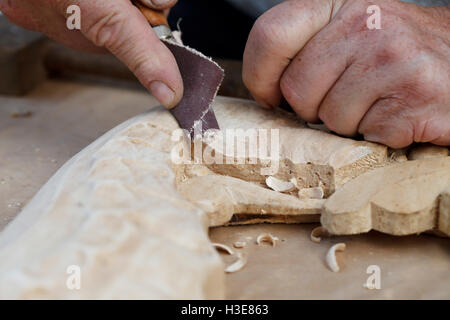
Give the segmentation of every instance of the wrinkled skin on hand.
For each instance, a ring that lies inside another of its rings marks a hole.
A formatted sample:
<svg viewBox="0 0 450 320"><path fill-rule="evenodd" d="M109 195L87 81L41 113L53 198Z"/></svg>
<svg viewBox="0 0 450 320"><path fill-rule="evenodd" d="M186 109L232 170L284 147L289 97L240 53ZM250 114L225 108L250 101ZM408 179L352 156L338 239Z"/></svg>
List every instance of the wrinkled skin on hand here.
<svg viewBox="0 0 450 320"><path fill-rule="evenodd" d="M0 0L0 10L13 22L27 29L43 32L51 38L75 49L101 53L109 51L115 55L128 66L146 88L165 106L172 107L181 99L183 92L183 83L174 57L149 26L148 22L130 0ZM71 5L78 5L81 10L81 30L69 30L66 25L68 15L67 8ZM177 0L140 0L144 5L161 10L167 10L175 4Z"/></svg>
<svg viewBox="0 0 450 320"><path fill-rule="evenodd" d="M299 116L310 122L323 121L331 130L350 137L360 132L368 140L383 143L396 148L407 146L413 142L430 142L440 145L450 145L450 7L433 7L427 8L392 0L381 0L374 2L363 0L293 0L284 2L265 13L256 22L249 37L244 56L243 78L245 83L259 103L267 107L278 106L283 95ZM367 8L375 3L381 10L381 29L370 30L367 26Z"/></svg>

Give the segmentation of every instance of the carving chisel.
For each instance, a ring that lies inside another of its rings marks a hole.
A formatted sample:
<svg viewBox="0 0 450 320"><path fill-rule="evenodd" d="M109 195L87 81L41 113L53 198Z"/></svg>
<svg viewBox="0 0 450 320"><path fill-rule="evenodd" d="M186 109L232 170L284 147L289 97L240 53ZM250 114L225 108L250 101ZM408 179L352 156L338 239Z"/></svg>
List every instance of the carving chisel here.
<svg viewBox="0 0 450 320"><path fill-rule="evenodd" d="M223 69L216 63L196 50L187 47L177 41L174 36L168 24L166 17L163 12L147 8L136 1L133 1L150 24L155 32L173 54L177 63L183 80L184 88L184 94L179 104L170 110L172 114L178 122L181 128L187 130L192 138L199 133L203 134L206 130L219 128L214 112L210 106L213 101L222 82L224 75Z"/></svg>

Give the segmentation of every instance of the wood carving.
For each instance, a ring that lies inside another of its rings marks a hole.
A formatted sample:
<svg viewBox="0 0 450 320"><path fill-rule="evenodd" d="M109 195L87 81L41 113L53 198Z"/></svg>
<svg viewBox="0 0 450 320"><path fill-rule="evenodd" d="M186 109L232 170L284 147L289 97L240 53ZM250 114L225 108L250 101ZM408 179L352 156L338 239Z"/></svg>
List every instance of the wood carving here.
<svg viewBox="0 0 450 320"><path fill-rule="evenodd" d="M421 144L423 145L416 146L412 148L409 152L408 157L409 160L417 160L438 157L445 157L449 156L449 152L448 148L445 147L428 144Z"/></svg>
<svg viewBox="0 0 450 320"><path fill-rule="evenodd" d="M333 194L326 202L322 212L321 223L331 234L356 234L368 232L373 229L378 231L395 235L405 235L414 234L436 229L450 237L449 226L450 222L449 215L450 206L449 199L450 173L450 157L436 157L427 159L406 162L373 170L362 175L347 183Z"/></svg>
<svg viewBox="0 0 450 320"><path fill-rule="evenodd" d="M228 98L216 100L214 110L223 134L214 135L204 143L217 159L222 159L221 163L214 162L210 164L184 165L177 168L177 183L179 191L190 201L203 209L209 215L210 226L266 222L279 223L318 222L324 200L299 198L299 190L306 188L322 187L325 199L346 182L363 173L376 167L388 165L389 161L386 147L368 142L351 140L308 128L305 123L301 122L289 113L268 111L249 101ZM250 141L258 141L265 136L270 141L272 129L279 130L277 138L279 145L278 159L268 160L257 151L251 159L249 149ZM292 192L286 193L277 192L265 185L271 167L278 169L271 175L283 181L293 181L296 187ZM245 134L235 136L237 146L241 141L245 147L242 152L232 147L232 152L226 147L229 142L225 132L236 132L241 129Z"/></svg>
<svg viewBox="0 0 450 320"><path fill-rule="evenodd" d="M37 194L20 214L0 235L0 298L56 298L60 299L99 298L145 299L172 298L224 298L224 278L222 262L210 244L207 234L207 221L203 212L187 201L178 193L174 185L175 175L172 170L169 156L170 146L170 136L164 131L153 127L152 120L160 121L161 128L175 126L175 121L161 108L132 119L115 128L82 151L62 167ZM69 290L67 284L70 274L65 273L71 265L80 269L81 283L80 290Z"/></svg>
<svg viewBox="0 0 450 320"><path fill-rule="evenodd" d="M373 169L391 164L385 147L376 144L348 139L311 129L287 113L267 111L248 101L219 98L215 101L214 110L222 130L231 129L279 129L280 158L271 162L259 155L254 163L247 163L247 155L238 153L236 164L174 164L171 157L179 142L173 139L173 131L179 127L168 111L162 108L156 108L124 123L97 140L65 164L47 183L17 217L0 235L0 298L214 298L224 298L224 266L208 239L207 231L210 226L245 223L268 222L317 222L325 199L313 199L299 197L299 189L321 188L326 199L335 191L346 190L361 174L370 175ZM280 180L293 182L295 191L277 192L267 186L264 170L275 164L280 170L269 174ZM230 157L219 135L214 135L201 146L218 156ZM67 290L67 272L69 266L79 266L82 278L80 290ZM442 194L441 216L449 215L446 203L450 201L447 193ZM443 219L442 229L448 228L448 219Z"/></svg>

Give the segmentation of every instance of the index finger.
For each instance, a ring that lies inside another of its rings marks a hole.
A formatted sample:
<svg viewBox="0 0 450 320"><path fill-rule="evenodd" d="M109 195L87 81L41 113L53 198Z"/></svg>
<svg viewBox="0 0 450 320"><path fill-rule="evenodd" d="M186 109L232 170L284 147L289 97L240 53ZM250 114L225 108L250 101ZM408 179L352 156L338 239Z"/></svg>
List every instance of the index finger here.
<svg viewBox="0 0 450 320"><path fill-rule="evenodd" d="M314 1L286 1L274 7L259 18L252 29L245 49L243 61L243 80L257 102L263 106L274 107L279 105L281 99L280 80L284 71L289 66L290 62L312 37L328 24L335 10L335 0L316 0Z"/></svg>

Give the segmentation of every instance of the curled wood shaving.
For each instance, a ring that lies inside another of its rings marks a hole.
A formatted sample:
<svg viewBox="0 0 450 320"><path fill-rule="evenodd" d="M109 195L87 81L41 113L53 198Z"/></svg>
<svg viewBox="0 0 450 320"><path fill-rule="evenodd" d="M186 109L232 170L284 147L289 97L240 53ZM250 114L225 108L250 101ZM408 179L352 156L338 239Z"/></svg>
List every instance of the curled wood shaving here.
<svg viewBox="0 0 450 320"><path fill-rule="evenodd" d="M276 178L272 176L270 176L266 178L266 185L273 190L279 192L289 192L296 188L295 187L294 183L293 183L289 181L284 181Z"/></svg>
<svg viewBox="0 0 450 320"><path fill-rule="evenodd" d="M344 251L346 247L345 243L340 243L333 245L329 250L326 256L326 261L329 268L334 272L339 272L340 270L338 263L337 265L336 255L336 251Z"/></svg>
<svg viewBox="0 0 450 320"><path fill-rule="evenodd" d="M229 254L230 255L234 255L234 253L232 249L226 245L218 243L212 243L212 246L218 250L220 250Z"/></svg>
<svg viewBox="0 0 450 320"><path fill-rule="evenodd" d="M218 243L212 243L212 246L217 249L234 256L235 255L237 256L237 260L226 268L225 271L227 273L232 273L236 272L240 270L246 265L247 261L247 253L243 252L238 252L236 255L231 248L226 245Z"/></svg>
<svg viewBox="0 0 450 320"><path fill-rule="evenodd" d="M290 180L291 183L295 185L294 186L298 189L299 189L299 187L297 179L294 177L293 176Z"/></svg>
<svg viewBox="0 0 450 320"><path fill-rule="evenodd" d="M279 238L275 237L270 234L266 233L267 234L260 234L257 238L256 243L261 246L262 242L268 242L272 244L272 247L275 247L277 242L278 240L279 242Z"/></svg>
<svg viewBox="0 0 450 320"><path fill-rule="evenodd" d="M235 248L243 248L245 247L247 243L244 241L238 241L233 244Z"/></svg>
<svg viewBox="0 0 450 320"><path fill-rule="evenodd" d="M225 270L226 273L233 273L238 271L242 269L247 263L247 253L243 252L238 252L237 255L238 259L232 264L228 266Z"/></svg>
<svg viewBox="0 0 450 320"><path fill-rule="evenodd" d="M299 198L302 199L307 199L305 198L314 199L323 199L324 197L324 192L322 187L314 187L312 188L306 188L299 190L298 195Z"/></svg>
<svg viewBox="0 0 450 320"><path fill-rule="evenodd" d="M310 235L312 241L318 243L321 241L321 237L329 236L329 234L327 230L321 226L314 228L311 233L311 237Z"/></svg>

